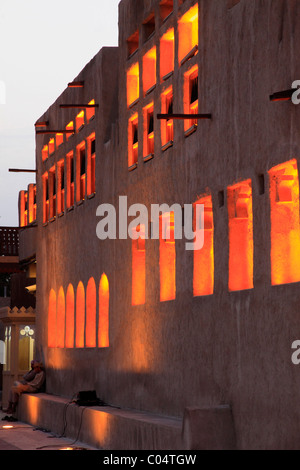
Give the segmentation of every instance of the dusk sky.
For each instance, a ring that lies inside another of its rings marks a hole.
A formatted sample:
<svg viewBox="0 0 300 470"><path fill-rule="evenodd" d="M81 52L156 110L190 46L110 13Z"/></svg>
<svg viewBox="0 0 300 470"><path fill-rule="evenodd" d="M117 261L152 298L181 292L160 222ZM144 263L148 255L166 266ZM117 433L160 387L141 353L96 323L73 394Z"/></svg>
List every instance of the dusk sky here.
<svg viewBox="0 0 300 470"><path fill-rule="evenodd" d="M38 0L0 0L0 226L18 226L18 195L20 190L26 189L29 183L35 182L35 174L7 172L9 168L35 169L35 131L34 124L83 68L103 46L118 46L118 5L120 0L87 0L83 2L78 0L53 0L49 2L42 2Z"/></svg>

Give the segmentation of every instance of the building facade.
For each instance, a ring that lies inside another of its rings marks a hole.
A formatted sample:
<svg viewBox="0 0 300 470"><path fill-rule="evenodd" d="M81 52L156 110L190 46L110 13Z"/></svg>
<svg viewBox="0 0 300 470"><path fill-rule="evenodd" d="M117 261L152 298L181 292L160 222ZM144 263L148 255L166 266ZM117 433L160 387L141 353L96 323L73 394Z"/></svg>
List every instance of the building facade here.
<svg viewBox="0 0 300 470"><path fill-rule="evenodd" d="M47 369L47 392L71 398L78 390L95 389L103 400L121 407L181 417L187 408L201 409L230 404L237 448L297 448L300 434L299 371L291 359L293 341L299 337L300 269L299 183L298 170L300 154L299 109L290 100L270 101L270 95L291 88L293 81L300 77L300 63L295 50L300 31L298 2L233 0L122 0L119 5L119 47L101 49L36 123L36 156L37 174L35 215L37 220L37 301L36 334L37 350ZM184 209L199 204L204 207L204 244L201 250L186 250L186 239L176 239L173 203ZM158 237L153 236L154 220L134 219L128 208L141 203L150 215L153 204L170 206L168 218L160 214ZM116 211L116 237L99 240L99 224L112 205ZM128 227L136 233L135 240L128 236ZM166 226L171 236L164 236Z"/></svg>

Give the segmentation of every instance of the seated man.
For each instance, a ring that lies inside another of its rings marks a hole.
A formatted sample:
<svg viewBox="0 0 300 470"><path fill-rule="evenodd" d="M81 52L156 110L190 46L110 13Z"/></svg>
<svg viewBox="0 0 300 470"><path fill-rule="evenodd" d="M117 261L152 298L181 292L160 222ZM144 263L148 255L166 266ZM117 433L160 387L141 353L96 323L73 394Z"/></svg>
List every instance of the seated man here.
<svg viewBox="0 0 300 470"><path fill-rule="evenodd" d="M13 414L16 410L17 405L19 397L22 393L36 393L40 390L44 383L45 379L45 373L43 369L43 364L37 361L34 365L34 370L36 374L32 380L28 381L24 384L19 382L11 388L9 399L9 406L7 410L4 411L8 414Z"/></svg>

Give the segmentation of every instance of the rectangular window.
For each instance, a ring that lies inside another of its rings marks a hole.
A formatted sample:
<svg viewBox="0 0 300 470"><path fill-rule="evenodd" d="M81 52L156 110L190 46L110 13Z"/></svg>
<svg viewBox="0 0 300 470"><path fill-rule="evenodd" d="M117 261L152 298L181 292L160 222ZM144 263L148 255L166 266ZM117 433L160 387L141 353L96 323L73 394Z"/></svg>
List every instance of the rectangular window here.
<svg viewBox="0 0 300 470"><path fill-rule="evenodd" d="M229 291L235 291L249 289L253 289L253 225L252 202L252 187L251 180L247 180L227 188L229 227Z"/></svg>
<svg viewBox="0 0 300 470"><path fill-rule="evenodd" d="M67 165L67 208L71 208L74 204L74 195L75 187L74 189L75 177L75 172L74 157L73 152L71 152L67 155L66 159Z"/></svg>
<svg viewBox="0 0 300 470"><path fill-rule="evenodd" d="M143 149L144 147L143 156L144 154L144 159L148 159L153 157L154 153L154 113L153 115L154 107L153 103L152 101L144 110L144 144Z"/></svg>
<svg viewBox="0 0 300 470"><path fill-rule="evenodd" d="M49 174L49 216L50 220L54 218L55 218L56 214L56 177L55 166L50 169Z"/></svg>
<svg viewBox="0 0 300 470"><path fill-rule="evenodd" d="M132 239L132 305L141 305L145 303L145 228L143 225L139 225L134 229L134 233Z"/></svg>
<svg viewBox="0 0 300 470"><path fill-rule="evenodd" d="M36 194L36 188L35 184L30 184L28 187L28 223L30 224L34 221L36 220L36 202L35 198Z"/></svg>
<svg viewBox="0 0 300 470"><path fill-rule="evenodd" d="M300 233L299 210L299 182L297 161L295 159L272 168L269 172L270 186L271 228L271 277L272 285L276 285L296 282L300 282Z"/></svg>
<svg viewBox="0 0 300 470"><path fill-rule="evenodd" d="M178 54L179 64L182 65L188 60L196 54L198 50L198 4L196 4L186 12L181 18L178 23Z"/></svg>
<svg viewBox="0 0 300 470"><path fill-rule="evenodd" d="M174 70L174 29L172 28L161 37L160 42L160 76L161 80L165 80L171 75Z"/></svg>
<svg viewBox="0 0 300 470"><path fill-rule="evenodd" d="M95 107L88 107L90 108L86 108L86 115L87 123L95 117ZM92 105L96 104L95 103L95 100L93 99L87 104Z"/></svg>
<svg viewBox="0 0 300 470"><path fill-rule="evenodd" d="M61 145L63 144L64 140L64 134L60 133L57 133L56 136L56 148L57 148Z"/></svg>
<svg viewBox="0 0 300 470"><path fill-rule="evenodd" d="M143 91L145 95L149 94L154 88L156 84L156 47L152 47L143 57Z"/></svg>
<svg viewBox="0 0 300 470"><path fill-rule="evenodd" d="M45 172L42 178L43 188L43 223L44 223L48 222L49 218L49 197L48 178L48 174L49 173Z"/></svg>
<svg viewBox="0 0 300 470"><path fill-rule="evenodd" d="M45 161L48 157L48 145L44 145L43 149L42 150L42 160Z"/></svg>
<svg viewBox="0 0 300 470"><path fill-rule="evenodd" d="M144 42L145 42L151 38L154 35L155 31L155 17L154 13L151 13L148 17L143 23L143 36Z"/></svg>
<svg viewBox="0 0 300 470"><path fill-rule="evenodd" d="M174 124L171 118L161 120L161 137L162 149L164 150L173 144L174 134ZM173 90L171 86L163 93L161 98L162 108L162 114L173 114Z"/></svg>
<svg viewBox="0 0 300 470"><path fill-rule="evenodd" d="M70 131L70 130L74 131L74 123L73 121L72 121L68 123L66 127L66 130ZM68 141L71 136L75 134L73 133L75 132L71 133L68 132L66 135L66 140Z"/></svg>
<svg viewBox="0 0 300 470"><path fill-rule="evenodd" d="M62 214L64 211L65 186L64 183L64 160L61 160L58 164L58 181L57 202L57 210L58 214Z"/></svg>
<svg viewBox="0 0 300 470"><path fill-rule="evenodd" d="M84 110L82 110L76 117L76 121L75 119L76 125L76 132L79 132L82 127L83 127L85 122L84 115Z"/></svg>
<svg viewBox="0 0 300 470"><path fill-rule="evenodd" d="M208 196L204 196L198 199L194 206L194 232L196 229L196 222L195 218L196 212L196 207L199 203L204 206L204 244L202 248L194 251L193 292L194 296L203 296L212 295L214 290L214 227L213 214L212 199L210 195Z"/></svg>
<svg viewBox="0 0 300 470"><path fill-rule="evenodd" d="M132 106L138 101L139 97L139 66L138 62L134 64L133 64L127 72L127 102L128 108Z"/></svg>
<svg viewBox="0 0 300 470"><path fill-rule="evenodd" d="M159 6L160 17L162 21L166 20L166 19L173 11L173 0L161 0Z"/></svg>
<svg viewBox="0 0 300 470"><path fill-rule="evenodd" d="M49 154L52 155L55 151L55 139L53 138L52 137L49 141Z"/></svg>
<svg viewBox="0 0 300 470"><path fill-rule="evenodd" d="M128 167L131 168L137 165L138 161L138 114L136 113L129 119L128 128Z"/></svg>
<svg viewBox="0 0 300 470"><path fill-rule="evenodd" d="M184 76L184 114L198 114L198 66L193 66ZM196 129L198 123L197 119L184 119L184 129L187 134Z"/></svg>
<svg viewBox="0 0 300 470"><path fill-rule="evenodd" d="M26 196L27 192L23 190L19 192L19 221L20 227L23 227L27 225L27 216L26 211L27 213L26 207L27 203L26 202Z"/></svg>
<svg viewBox="0 0 300 470"><path fill-rule="evenodd" d="M88 155L87 162L87 195L91 195L91 194L95 193L95 156L96 148L95 133L92 134L92 135L88 137L87 142Z"/></svg>
<svg viewBox="0 0 300 470"><path fill-rule="evenodd" d="M77 160L76 173L77 177L76 178L76 200L77 202L82 200L85 198L86 182L86 150L85 141L78 146L77 147Z"/></svg>
<svg viewBox="0 0 300 470"><path fill-rule="evenodd" d="M139 46L139 34L138 29L136 32L127 39L128 57L128 58L138 50Z"/></svg>
<svg viewBox="0 0 300 470"><path fill-rule="evenodd" d="M160 232L159 253L160 259L159 263L160 267L160 300L161 302L175 299L176 295L176 255L174 231L174 212L163 214L160 218Z"/></svg>

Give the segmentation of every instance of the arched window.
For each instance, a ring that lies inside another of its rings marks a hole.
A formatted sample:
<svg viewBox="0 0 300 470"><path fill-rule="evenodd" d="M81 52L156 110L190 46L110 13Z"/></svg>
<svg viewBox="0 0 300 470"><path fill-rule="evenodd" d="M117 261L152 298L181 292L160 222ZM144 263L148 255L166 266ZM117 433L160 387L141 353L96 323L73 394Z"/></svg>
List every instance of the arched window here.
<svg viewBox="0 0 300 470"><path fill-rule="evenodd" d="M74 346L74 293L74 289L72 285L73 284L69 284L67 291L66 298L66 333L65 346L68 348L73 348Z"/></svg>
<svg viewBox="0 0 300 470"><path fill-rule="evenodd" d="M48 347L52 347L50 348L56 347L57 343L57 339L56 332L57 334L56 326L57 328L56 309L56 294L55 292L52 288L49 295L48 312Z"/></svg>
<svg viewBox="0 0 300 470"><path fill-rule="evenodd" d="M98 347L109 347L109 284L107 276L103 273L100 281L99 290L99 312L98 335Z"/></svg>
<svg viewBox="0 0 300 470"><path fill-rule="evenodd" d="M85 294L84 287L81 281L78 285L77 287L76 298L76 347L79 348L83 348L84 346L84 340L85 318Z"/></svg>
<svg viewBox="0 0 300 470"><path fill-rule="evenodd" d="M87 285L86 294L86 347L96 347L96 287L95 283L94 278L90 278Z"/></svg>
<svg viewBox="0 0 300 470"><path fill-rule="evenodd" d="M65 346L65 298L64 289L61 287L59 291L57 302L57 347L64 348Z"/></svg>

